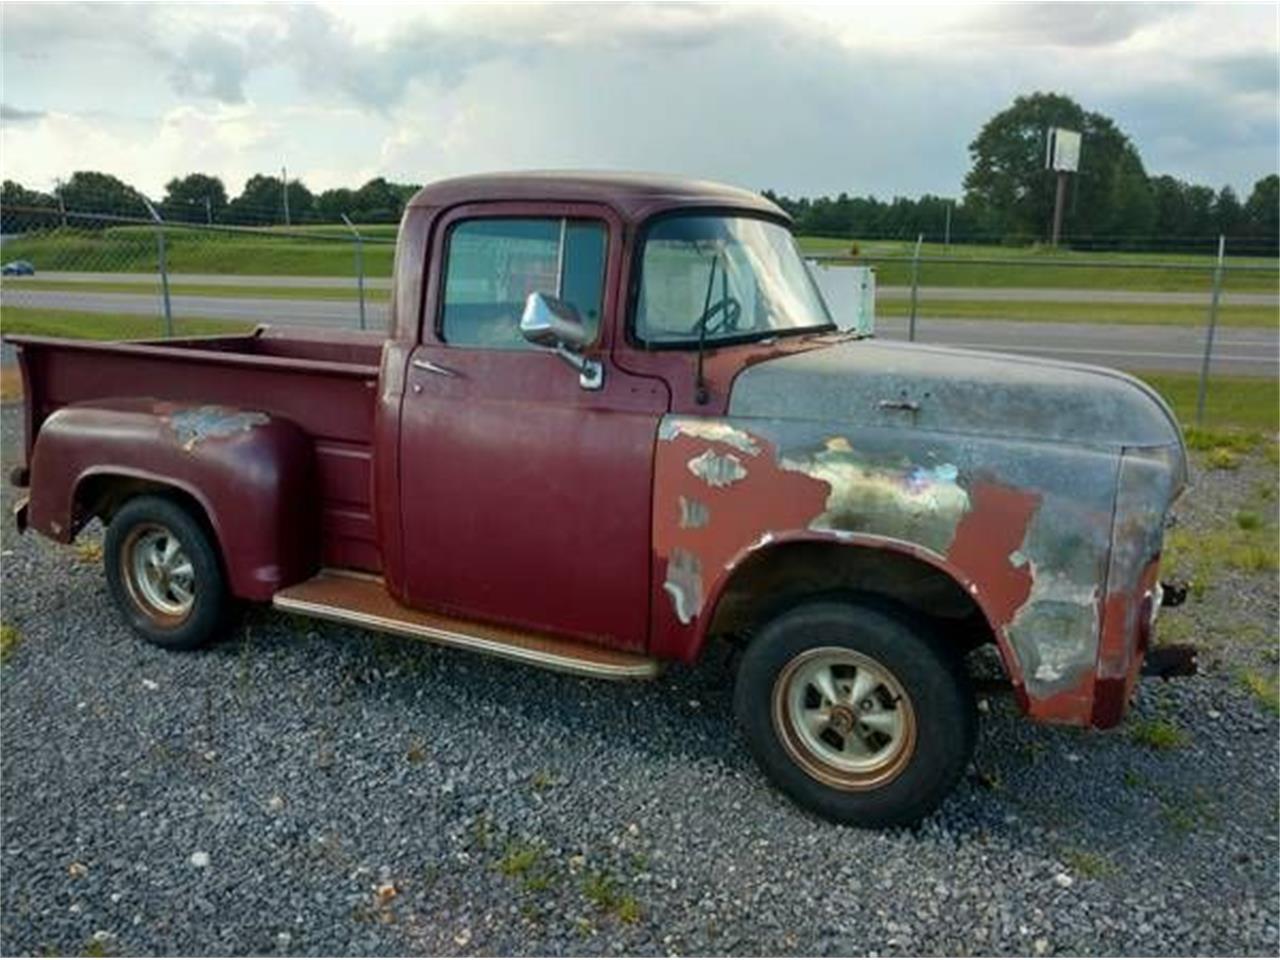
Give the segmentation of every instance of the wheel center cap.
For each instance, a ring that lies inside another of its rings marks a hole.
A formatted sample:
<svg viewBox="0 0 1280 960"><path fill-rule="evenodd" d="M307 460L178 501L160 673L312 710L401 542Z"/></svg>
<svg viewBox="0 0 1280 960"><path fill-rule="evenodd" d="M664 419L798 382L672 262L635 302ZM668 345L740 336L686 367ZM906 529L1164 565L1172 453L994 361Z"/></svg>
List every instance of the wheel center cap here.
<svg viewBox="0 0 1280 960"><path fill-rule="evenodd" d="M852 729L856 719L854 712L846 706L838 705L832 708L830 723L833 728L840 734L848 733Z"/></svg>

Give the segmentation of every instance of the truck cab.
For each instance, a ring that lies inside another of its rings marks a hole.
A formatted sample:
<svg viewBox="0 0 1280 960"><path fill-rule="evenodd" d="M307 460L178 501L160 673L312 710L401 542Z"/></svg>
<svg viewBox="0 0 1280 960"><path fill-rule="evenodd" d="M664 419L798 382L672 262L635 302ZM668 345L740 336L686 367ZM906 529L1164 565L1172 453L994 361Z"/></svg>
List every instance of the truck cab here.
<svg viewBox="0 0 1280 960"><path fill-rule="evenodd" d="M664 661L695 662L713 637L738 650L735 713L764 771L791 797L826 817L868 826L914 822L934 807L961 776L974 742L977 712L964 658L975 646L993 646L1021 708L1035 720L1107 727L1121 721L1166 593L1157 579L1163 529L1187 476L1182 434L1166 404L1140 381L1102 368L870 339L837 329L776 205L753 193L706 182L609 174L529 173L460 178L426 186L407 206L400 226L387 337L263 327L251 335L111 345L15 337L26 386L28 463L14 478L32 488L19 523L66 543L94 516L109 524L103 562L121 612L146 639L179 649L216 639L236 598L609 679L652 677Z"/></svg>

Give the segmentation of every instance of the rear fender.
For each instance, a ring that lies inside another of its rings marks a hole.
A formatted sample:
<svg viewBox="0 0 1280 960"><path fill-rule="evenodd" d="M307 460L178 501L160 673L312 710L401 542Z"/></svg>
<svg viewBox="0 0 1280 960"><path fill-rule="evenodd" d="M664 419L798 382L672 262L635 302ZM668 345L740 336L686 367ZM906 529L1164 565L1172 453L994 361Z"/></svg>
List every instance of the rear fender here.
<svg viewBox="0 0 1280 960"><path fill-rule="evenodd" d="M278 589L310 576L318 567L319 547L314 456L310 440L295 423L265 413L222 406L178 404L147 399L121 399L66 406L49 416L40 427L31 459L31 493L28 517L30 527L60 542L69 542L94 515L109 514L123 499L138 492L173 490L198 504L218 544L233 594L249 600L268 600Z"/></svg>

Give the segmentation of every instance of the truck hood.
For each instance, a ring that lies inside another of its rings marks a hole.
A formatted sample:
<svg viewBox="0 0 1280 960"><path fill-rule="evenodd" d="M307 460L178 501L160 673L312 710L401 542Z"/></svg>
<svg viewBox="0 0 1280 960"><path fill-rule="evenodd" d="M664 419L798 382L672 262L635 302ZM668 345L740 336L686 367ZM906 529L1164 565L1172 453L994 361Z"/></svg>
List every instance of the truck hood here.
<svg viewBox="0 0 1280 960"><path fill-rule="evenodd" d="M1063 443L1110 448L1175 446L1182 455L1181 431L1171 410L1154 390L1135 378L1110 369L1042 359L900 342L856 340L761 362L742 371L733 384L729 409L730 416L778 419L845 420L857 425Z"/></svg>

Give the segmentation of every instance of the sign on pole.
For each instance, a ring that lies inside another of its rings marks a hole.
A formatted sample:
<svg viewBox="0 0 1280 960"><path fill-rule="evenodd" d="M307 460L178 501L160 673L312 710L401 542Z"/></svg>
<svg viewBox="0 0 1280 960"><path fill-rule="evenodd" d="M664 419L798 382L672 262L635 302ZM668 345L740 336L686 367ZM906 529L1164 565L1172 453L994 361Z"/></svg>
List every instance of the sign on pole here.
<svg viewBox="0 0 1280 960"><path fill-rule="evenodd" d="M1082 137L1080 132L1059 128L1052 128L1049 132L1046 168L1060 172L1076 172L1078 169Z"/></svg>

